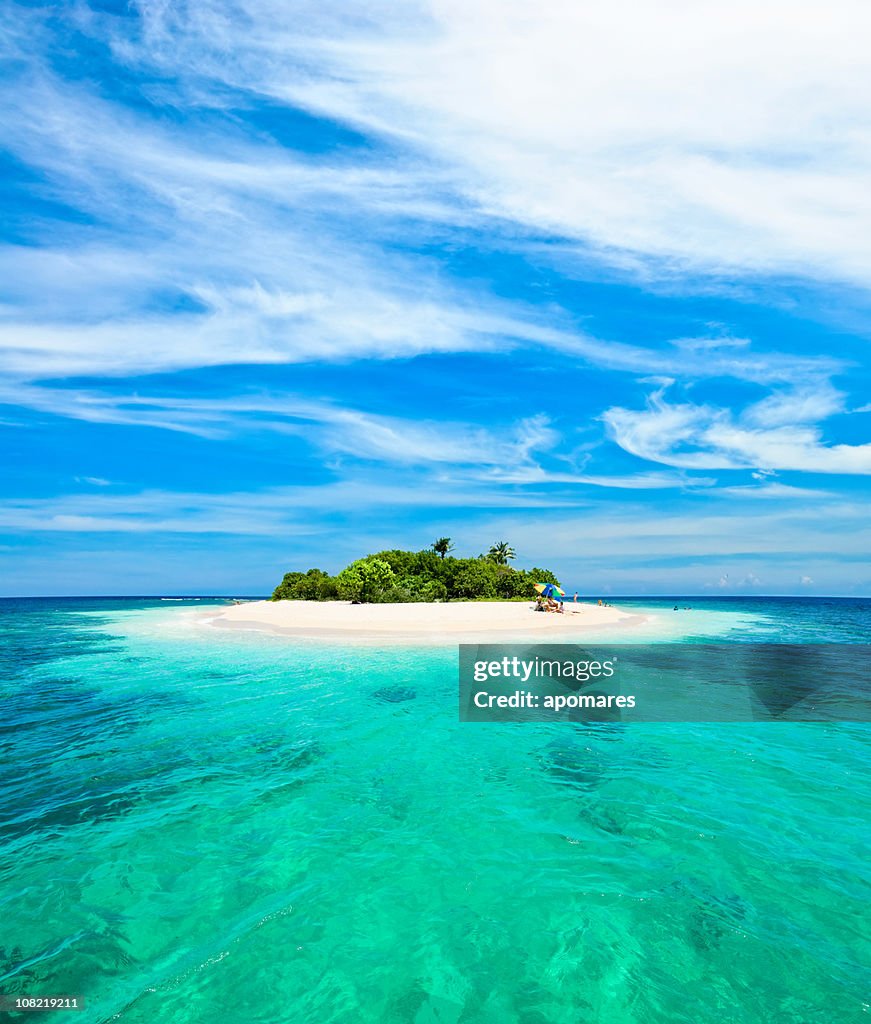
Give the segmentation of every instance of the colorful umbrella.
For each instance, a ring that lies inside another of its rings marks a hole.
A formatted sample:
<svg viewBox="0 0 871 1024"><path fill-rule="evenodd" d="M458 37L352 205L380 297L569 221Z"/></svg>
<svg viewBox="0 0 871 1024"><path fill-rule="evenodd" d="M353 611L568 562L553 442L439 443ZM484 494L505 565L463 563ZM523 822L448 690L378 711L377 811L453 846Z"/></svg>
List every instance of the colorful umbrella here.
<svg viewBox="0 0 871 1024"><path fill-rule="evenodd" d="M552 583L538 583L534 585L534 589L539 593L546 598L554 598L558 595L564 597L566 592Z"/></svg>

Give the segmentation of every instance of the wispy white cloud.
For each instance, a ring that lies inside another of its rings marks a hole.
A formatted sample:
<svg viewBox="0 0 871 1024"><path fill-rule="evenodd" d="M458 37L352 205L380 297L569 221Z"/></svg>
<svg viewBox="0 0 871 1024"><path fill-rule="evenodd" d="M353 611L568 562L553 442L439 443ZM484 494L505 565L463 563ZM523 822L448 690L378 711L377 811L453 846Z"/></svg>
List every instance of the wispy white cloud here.
<svg viewBox="0 0 871 1024"><path fill-rule="evenodd" d="M816 423L844 410L846 397L824 380L818 380L812 385L806 385L786 391L778 391L747 407L742 417L745 423L755 428L772 429L803 423Z"/></svg>
<svg viewBox="0 0 871 1024"><path fill-rule="evenodd" d="M442 420L432 421L377 414L290 394L258 394L209 399L90 391L19 384L7 389L0 383L0 402L7 401L39 411L94 423L147 426L216 440L245 432L262 431L297 435L325 457L346 456L393 465L427 466L458 485L483 483L495 488L523 487L527 488L592 487L622 490L688 489L714 486L714 478L659 471L619 474L556 470L542 462L564 459L558 453L564 440L545 414L528 415L518 421L494 427ZM75 478L81 482L107 486L110 482L88 477Z"/></svg>
<svg viewBox="0 0 871 1024"><path fill-rule="evenodd" d="M111 481L104 478L88 476L75 476L75 482L87 484L98 487L106 487L111 486Z"/></svg>
<svg viewBox="0 0 871 1024"><path fill-rule="evenodd" d="M621 475L613 475L578 472L572 473L549 470L537 465L507 468L500 467L491 471L485 478L495 484L518 484L538 486L567 485L586 485L623 490L642 490L687 489L712 487L716 482L715 478L656 471Z"/></svg>
<svg viewBox="0 0 871 1024"><path fill-rule="evenodd" d="M497 429L468 423L403 418L361 411L327 401L286 394L195 398L107 393L21 384L11 387L0 386L0 400L45 412L96 423L148 426L215 439L246 431L269 431L304 434L307 441L328 454L342 454L397 464L497 467L508 477L513 473L537 474L536 456L553 448L561 439L545 415L531 415Z"/></svg>
<svg viewBox="0 0 871 1024"><path fill-rule="evenodd" d="M831 498L835 496L834 492L816 488L798 487L777 482L772 483L724 487L719 490L724 494L744 499L780 500L789 499L797 501L814 501L825 498Z"/></svg>
<svg viewBox="0 0 871 1024"><path fill-rule="evenodd" d="M663 509L652 516L648 505L637 503L600 503L578 510L555 509L544 521L539 514L522 515L514 510L498 519L483 512L469 528L481 543L496 530L511 538L512 545L531 559L559 553L559 559L573 560L581 572L585 564L614 570L643 561L660 564L679 559L682 568L695 563L753 558L754 571L768 579L771 568L802 558L806 566L814 558L861 560L857 553L868 551L871 537L866 503L862 501L769 505L736 506L732 499L695 509ZM748 572L727 567L724 571L732 578L742 579ZM827 524L824 538L820 533L820 522Z"/></svg>
<svg viewBox="0 0 871 1024"><path fill-rule="evenodd" d="M508 536L525 560L546 560L613 567L679 558L689 564L700 559L700 552L717 552L711 558L757 558L758 563L802 557L806 565L820 555L820 521L826 522L825 557L851 559L871 546L866 504L860 501L735 506L715 505L692 512L664 508L651 517L649 505L639 502L621 503L551 491L502 489L477 480L454 480L421 472L363 475L321 485L276 487L263 490L219 493L149 490L126 493L104 491L4 501L0 514L0 528L10 533L221 534L239 537L328 537L352 519L356 528L371 530L389 512L392 533L409 529L399 525L403 511L414 511L414 536L426 538L448 520L461 524L464 544L469 553L484 550L495 536Z"/></svg>
<svg viewBox="0 0 871 1024"><path fill-rule="evenodd" d="M327 3L308 8L305 15L276 2L142 5L146 28L138 40L118 33L115 50L124 59L186 76L202 89L215 82L294 103L413 144L455 172L466 195L485 212L586 242L604 253L623 250L658 261L660 272L673 268L827 274L865 284L871 264L871 209L865 184L871 165L867 109L861 98L871 86L864 45L871 14L861 0L838 0L832 5L737 2L719 10L672 1L645 8L626 0L595 10L551 0L531 11L522 0L368 5L364 16L349 20L342 5Z"/></svg>
<svg viewBox="0 0 871 1024"><path fill-rule="evenodd" d="M70 494L46 498L7 499L0 510L0 528L9 532L138 534L165 533L279 537L325 533L327 519L384 515L385 510L412 509L551 509L562 504L580 505L578 501L566 502L558 497L537 493L502 492L467 481L456 482L415 474L413 487L395 476L387 481L361 476L323 485L278 487L252 492L207 493L152 490L121 494L98 493Z"/></svg>
<svg viewBox="0 0 871 1024"><path fill-rule="evenodd" d="M39 245L0 247L0 269L6 282L0 341L0 370L25 377L143 373L234 362L271 363L417 355L422 352L481 351L534 339L537 324L507 303L472 295L442 281L437 267L422 258L389 254L376 236L397 219L444 220L438 175L421 164L339 156L326 160L294 153L254 134L243 135L226 126L194 132L109 101L89 86L58 80L29 40L21 38L18 62L29 68L1 97L6 145L42 178L38 191L87 215L86 222L44 235L37 217L29 227ZM463 216L455 206L449 211L452 226Z"/></svg>
<svg viewBox="0 0 871 1024"><path fill-rule="evenodd" d="M662 387L650 396L645 410L612 407L602 416L612 438L623 449L643 459L685 469L722 469L789 470L833 474L871 474L871 444L826 444L820 429L815 422L843 409L843 397L826 382L821 382L818 387L774 393L762 401L748 406L738 417L730 410L717 406L667 402Z"/></svg>
<svg viewBox="0 0 871 1024"><path fill-rule="evenodd" d="M0 384L0 400L44 412L95 423L147 426L218 440L231 435L254 431L296 434L325 455L344 455L396 465L444 467L453 480L482 480L497 488L513 485L529 487L587 486L625 490L689 489L711 487L717 482L713 477L659 471L611 474L575 469L567 471L549 463L567 461L561 453L564 439L545 414L530 414L513 423L486 427L470 423L405 418L352 409L333 402L280 393L208 398L127 394L21 384L7 387ZM778 495L777 485L770 485L768 493ZM585 468L591 457L586 453L581 460ZM791 492L784 486L782 496Z"/></svg>
<svg viewBox="0 0 871 1024"><path fill-rule="evenodd" d="M416 64L425 81L442 55L462 63L479 50L484 64L515 59L494 45L489 28L500 34L503 14L512 32L521 10L510 3L490 27L449 3L428 18L389 6L371 7L350 38L347 14L326 4L303 19L279 5L205 4L199 7L147 5L137 18L92 17L79 8L82 30L110 37L119 60L160 67L180 91L163 99L194 118L211 103L222 107L230 84L237 102L262 94L354 121L352 110L384 107L384 118L405 140L399 150L302 154L226 121L205 123L197 130L109 100L89 83L62 81L44 56L50 46L40 12L30 11L8 33L20 72L1 100L8 147L40 175L39 192L87 215L73 230L30 226L38 245L0 247L0 271L8 283L0 325L0 372L24 378L89 374L128 375L238 362L269 364L466 351L503 351L519 345L545 346L601 367L632 373L790 381L838 368L838 360L754 353L738 338L679 339L673 352L591 336L555 305L528 307L446 279L440 266L403 246L410 235L425 241L435 224L485 226L493 217L490 186L470 184L468 161L451 150L451 118L436 119L413 100L424 93L414 82L402 104L390 102L369 60L383 47L387 70L398 60L393 88ZM567 188L592 189L571 168L577 137L554 130L548 114L548 138L540 153ZM505 119L506 161L483 160L493 174L519 173L528 157L526 104ZM534 63L545 56L539 47L560 42L537 22L536 34L520 33ZM527 99L536 106L550 97L555 83L547 75ZM555 139L564 139L570 161L551 152ZM577 235L568 204L566 223L553 230ZM539 184L550 202L556 196L550 175ZM488 121L482 110L482 145L489 146ZM554 29L570 14L554 10ZM524 221L523 209L499 213ZM610 32L608 17L595 31ZM477 131L468 151L475 160ZM338 100L352 91L359 102Z"/></svg>

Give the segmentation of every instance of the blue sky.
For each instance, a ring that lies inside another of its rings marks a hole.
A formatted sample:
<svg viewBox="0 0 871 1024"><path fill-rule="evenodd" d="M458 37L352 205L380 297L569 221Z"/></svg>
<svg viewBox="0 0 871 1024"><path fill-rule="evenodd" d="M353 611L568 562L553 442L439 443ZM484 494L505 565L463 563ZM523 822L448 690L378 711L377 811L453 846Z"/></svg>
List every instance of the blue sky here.
<svg viewBox="0 0 871 1024"><path fill-rule="evenodd" d="M205 1L197 3L6 5L0 14L3 213L0 241L0 428L3 452L0 591L4 594L266 593L288 568L338 568L360 554L390 546L422 547L448 533L471 556L504 538L517 548L519 564L552 566L570 586L594 594L871 594L871 361L868 281L871 267L869 64L863 46L870 13L852 0L827 5L614 3L605 11L551 0L349 4Z"/></svg>

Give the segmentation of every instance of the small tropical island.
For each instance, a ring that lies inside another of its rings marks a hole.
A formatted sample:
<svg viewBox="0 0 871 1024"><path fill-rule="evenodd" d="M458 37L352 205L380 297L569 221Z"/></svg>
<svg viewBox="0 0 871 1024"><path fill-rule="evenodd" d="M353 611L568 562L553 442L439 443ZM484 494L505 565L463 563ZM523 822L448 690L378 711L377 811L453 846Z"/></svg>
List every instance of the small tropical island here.
<svg viewBox="0 0 871 1024"><path fill-rule="evenodd" d="M468 558L454 557L451 538L441 537L425 550L384 550L353 561L334 576L319 568L286 573L269 600L239 602L195 614L196 620L210 628L265 633L295 641L358 644L437 644L563 640L649 625L655 617L637 610L623 610L607 605L563 599L556 574L545 568L518 569L509 564L517 555L507 542L494 543L486 554ZM558 611L562 614L533 614L537 611Z"/></svg>
<svg viewBox="0 0 871 1024"><path fill-rule="evenodd" d="M508 565L516 556L514 549L505 541L494 543L487 553L473 558L457 558L450 553L455 549L450 537L441 537L426 549L415 551L395 549L383 551L355 560L334 576L316 568L303 572L287 572L273 593L271 601L347 601L366 604L426 603L452 601L524 601L536 596L535 584L560 584L552 570L536 567L524 571Z"/></svg>

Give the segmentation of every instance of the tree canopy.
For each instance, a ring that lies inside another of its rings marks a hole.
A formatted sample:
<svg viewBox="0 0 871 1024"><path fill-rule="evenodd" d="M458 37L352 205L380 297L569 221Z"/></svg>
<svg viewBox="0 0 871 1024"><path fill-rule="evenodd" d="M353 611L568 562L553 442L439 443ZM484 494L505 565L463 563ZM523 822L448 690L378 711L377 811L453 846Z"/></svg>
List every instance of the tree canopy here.
<svg viewBox="0 0 871 1024"><path fill-rule="evenodd" d="M552 571L540 568L525 570L513 568L506 563L515 556L513 549L505 542L494 545L489 553L475 558L455 558L448 553L453 547L449 538L441 538L428 549L417 551L395 549L378 552L353 561L334 577L319 569L286 573L272 595L272 600L350 600L365 603L428 602L447 600L509 599L527 599L535 596L534 583L560 582ZM492 553L500 548L501 563ZM442 541L446 542L446 550L440 550Z"/></svg>

